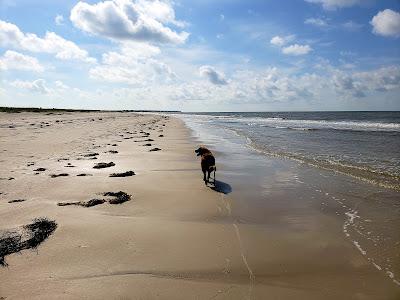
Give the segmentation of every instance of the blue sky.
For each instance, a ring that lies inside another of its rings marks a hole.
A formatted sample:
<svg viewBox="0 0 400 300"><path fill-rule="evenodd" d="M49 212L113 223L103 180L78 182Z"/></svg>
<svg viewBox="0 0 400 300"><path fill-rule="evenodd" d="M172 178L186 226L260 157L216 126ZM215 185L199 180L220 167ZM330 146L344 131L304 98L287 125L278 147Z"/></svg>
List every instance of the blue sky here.
<svg viewBox="0 0 400 300"><path fill-rule="evenodd" d="M274 111L301 110L400 110L400 2L371 0L290 0L286 1L258 0L249 1L229 0L213 1L209 0L175 1L148 0L66 1L40 0L0 0L0 106L28 106L106 109L174 109L186 111Z"/></svg>

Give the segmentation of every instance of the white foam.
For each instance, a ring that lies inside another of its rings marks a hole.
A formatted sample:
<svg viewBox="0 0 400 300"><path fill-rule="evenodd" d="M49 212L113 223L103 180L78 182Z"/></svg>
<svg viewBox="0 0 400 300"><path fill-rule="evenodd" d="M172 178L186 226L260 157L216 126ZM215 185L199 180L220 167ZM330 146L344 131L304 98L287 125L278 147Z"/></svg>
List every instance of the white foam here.
<svg viewBox="0 0 400 300"><path fill-rule="evenodd" d="M373 261L372 263L380 272L382 269L382 267L381 267L375 263Z"/></svg>
<svg viewBox="0 0 400 300"><path fill-rule="evenodd" d="M357 241L353 241L353 243L362 254L365 255L368 253L364 250L362 248Z"/></svg>
<svg viewBox="0 0 400 300"><path fill-rule="evenodd" d="M400 131L400 123L369 122L367 121L343 121L321 120L290 119L285 119L277 117L275 118L249 117L227 116L222 117L220 116L212 116L208 115L207 118L212 118L222 120L227 122L242 123L252 126L257 125L278 128L284 128L296 130L305 130L326 129L349 130L376 131ZM206 117L204 116L195 116L202 119ZM191 117L194 117L192 114Z"/></svg>
<svg viewBox="0 0 400 300"><path fill-rule="evenodd" d="M348 220L349 224L350 224L354 223L354 219L359 218L358 214L357 216L357 211L351 210L353 211L347 212L344 214L349 218Z"/></svg>

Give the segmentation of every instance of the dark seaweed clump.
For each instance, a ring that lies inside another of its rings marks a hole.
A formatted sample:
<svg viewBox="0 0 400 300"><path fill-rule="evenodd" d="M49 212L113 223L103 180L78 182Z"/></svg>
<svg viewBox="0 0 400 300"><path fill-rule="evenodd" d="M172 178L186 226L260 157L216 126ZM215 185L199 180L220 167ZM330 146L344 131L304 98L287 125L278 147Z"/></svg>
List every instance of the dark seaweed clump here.
<svg viewBox="0 0 400 300"><path fill-rule="evenodd" d="M14 199L16 200L11 200L7 202L9 203L14 203L23 202L27 200L25 199Z"/></svg>
<svg viewBox="0 0 400 300"><path fill-rule="evenodd" d="M115 166L115 163L112 162L108 163L100 162L102 163L98 163L92 168L97 169L106 168L110 167Z"/></svg>
<svg viewBox="0 0 400 300"><path fill-rule="evenodd" d="M127 201L131 200L131 196L124 192L121 191L117 192L107 192L102 195L107 196L111 196L115 198L109 200L108 202L111 204L120 204Z"/></svg>
<svg viewBox="0 0 400 300"><path fill-rule="evenodd" d="M49 220L46 218L33 219L33 223L22 226L21 230L9 231L0 236L0 266L7 266L7 263L5 261L5 256L10 254L19 252L25 249L37 248L38 246L54 232L57 227L56 221Z"/></svg>
<svg viewBox="0 0 400 300"><path fill-rule="evenodd" d="M113 173L108 176L110 177L126 177L135 175L135 172L133 171L125 171L127 172L119 173Z"/></svg>
<svg viewBox="0 0 400 300"><path fill-rule="evenodd" d="M103 199L91 199L91 200L84 202L85 201L69 202L61 202L56 205L60 206L64 206L75 205L86 207L90 207L105 203L103 202L107 202Z"/></svg>
<svg viewBox="0 0 400 300"><path fill-rule="evenodd" d="M97 156L100 154L98 153L91 153L83 155L85 157L92 157Z"/></svg>
<svg viewBox="0 0 400 300"><path fill-rule="evenodd" d="M52 178L61 177L65 177L70 175L66 173L62 173L60 174L53 174L49 176Z"/></svg>

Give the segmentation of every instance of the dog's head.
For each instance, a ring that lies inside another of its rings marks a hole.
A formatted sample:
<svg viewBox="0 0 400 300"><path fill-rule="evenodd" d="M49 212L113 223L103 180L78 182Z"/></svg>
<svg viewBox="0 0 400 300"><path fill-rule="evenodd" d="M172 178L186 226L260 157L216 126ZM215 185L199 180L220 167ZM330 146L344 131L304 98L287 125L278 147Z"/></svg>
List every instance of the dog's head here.
<svg viewBox="0 0 400 300"><path fill-rule="evenodd" d="M195 153L197 153L197 156L200 156L204 154L205 153L210 152L207 148L203 147L199 147L199 148L195 150Z"/></svg>

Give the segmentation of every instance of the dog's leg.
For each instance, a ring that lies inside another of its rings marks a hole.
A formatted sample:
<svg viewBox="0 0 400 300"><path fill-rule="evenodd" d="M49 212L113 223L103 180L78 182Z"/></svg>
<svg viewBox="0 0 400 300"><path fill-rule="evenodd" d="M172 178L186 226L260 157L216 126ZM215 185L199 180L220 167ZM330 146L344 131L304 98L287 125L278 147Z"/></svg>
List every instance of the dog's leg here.
<svg viewBox="0 0 400 300"><path fill-rule="evenodd" d="M208 173L207 182L211 181L210 180L210 176L211 172L212 171L208 170Z"/></svg>
<svg viewBox="0 0 400 300"><path fill-rule="evenodd" d="M207 184L206 173L206 171L203 171L203 176L204 174L203 179L204 183L205 181L205 184Z"/></svg>
<svg viewBox="0 0 400 300"><path fill-rule="evenodd" d="M216 182L216 174L215 176L216 172L216 168L214 168L214 186Z"/></svg>

